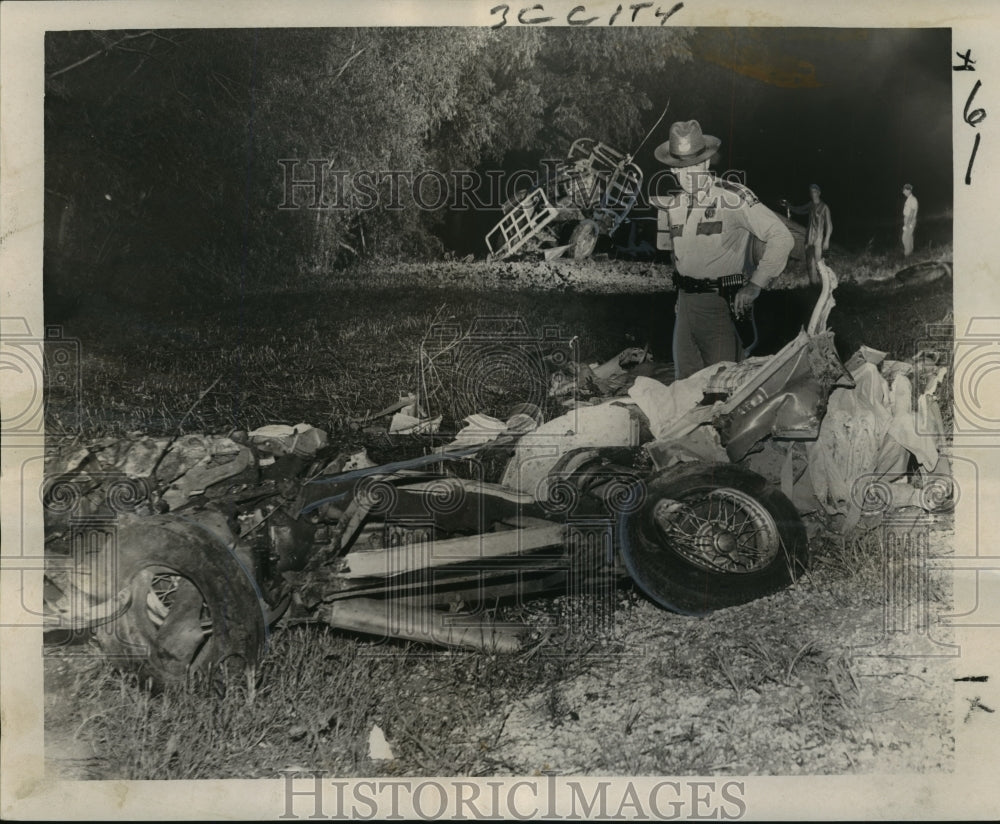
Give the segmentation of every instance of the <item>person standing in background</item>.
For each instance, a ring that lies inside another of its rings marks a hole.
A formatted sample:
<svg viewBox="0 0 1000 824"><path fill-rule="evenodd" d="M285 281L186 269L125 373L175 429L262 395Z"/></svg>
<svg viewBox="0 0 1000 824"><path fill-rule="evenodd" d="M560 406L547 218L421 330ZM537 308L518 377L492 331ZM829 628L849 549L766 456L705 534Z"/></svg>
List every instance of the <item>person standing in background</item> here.
<svg viewBox="0 0 1000 824"><path fill-rule="evenodd" d="M914 233L919 205L917 199L913 194L913 186L908 183L903 186L902 192L906 199L904 202L903 211L902 245L903 245L904 255L908 257L913 251L914 245Z"/></svg>
<svg viewBox="0 0 1000 824"><path fill-rule="evenodd" d="M828 251L833 228L831 212L827 204L821 200L821 190L818 184L814 183L810 185L810 202L801 206L791 206L787 200L779 201L790 213L809 215L809 220L806 238L806 255L810 284L820 284L821 280L818 269L818 264L823 258L823 252Z"/></svg>

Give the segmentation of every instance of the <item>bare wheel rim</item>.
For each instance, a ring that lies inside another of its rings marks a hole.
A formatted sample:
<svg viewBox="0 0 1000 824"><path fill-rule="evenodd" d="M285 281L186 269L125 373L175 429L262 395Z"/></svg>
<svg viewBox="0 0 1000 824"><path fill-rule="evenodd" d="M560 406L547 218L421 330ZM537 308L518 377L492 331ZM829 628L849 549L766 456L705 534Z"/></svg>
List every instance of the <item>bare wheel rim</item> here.
<svg viewBox="0 0 1000 824"><path fill-rule="evenodd" d="M155 648L157 657L168 659L186 670L197 668L211 639L213 624L211 611L196 583L176 570L161 566L148 566L136 573L131 582L133 603L139 605L134 617L143 637L151 648Z"/></svg>
<svg viewBox="0 0 1000 824"><path fill-rule="evenodd" d="M746 574L764 570L775 558L782 547L777 524L765 507L752 496L733 488L718 488L688 495L680 499L660 499L652 508L652 519L655 527L674 550L691 564L711 572L733 574Z"/></svg>

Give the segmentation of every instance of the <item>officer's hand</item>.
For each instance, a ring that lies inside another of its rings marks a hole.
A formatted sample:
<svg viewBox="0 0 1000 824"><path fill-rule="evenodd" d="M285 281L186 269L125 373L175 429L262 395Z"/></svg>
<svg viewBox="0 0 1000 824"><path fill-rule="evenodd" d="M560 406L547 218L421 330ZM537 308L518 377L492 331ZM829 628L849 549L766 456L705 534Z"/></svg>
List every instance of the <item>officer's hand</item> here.
<svg viewBox="0 0 1000 824"><path fill-rule="evenodd" d="M751 308L753 303L760 294L761 290L759 286L748 281L736 294L734 300L734 309L737 316L741 317L747 313Z"/></svg>

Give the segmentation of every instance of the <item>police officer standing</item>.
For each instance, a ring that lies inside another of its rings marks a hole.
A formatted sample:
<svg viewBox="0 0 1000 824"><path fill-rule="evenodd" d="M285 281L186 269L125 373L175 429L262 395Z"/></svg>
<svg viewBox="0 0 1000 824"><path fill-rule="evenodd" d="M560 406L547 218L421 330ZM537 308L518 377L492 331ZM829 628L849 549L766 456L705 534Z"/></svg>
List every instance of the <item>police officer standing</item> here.
<svg viewBox="0 0 1000 824"><path fill-rule="evenodd" d="M676 378L685 378L716 362L742 360L743 348L730 310L740 317L749 311L762 290L783 271L795 241L784 223L745 186L713 176L707 168L722 143L718 138L703 134L699 122L692 120L671 125L669 139L655 150L656 159L673 169L682 191L653 200L658 209L658 248L672 249L678 293L673 348ZM762 255L755 254L753 239L763 244ZM730 287L735 294L731 302L726 296Z"/></svg>

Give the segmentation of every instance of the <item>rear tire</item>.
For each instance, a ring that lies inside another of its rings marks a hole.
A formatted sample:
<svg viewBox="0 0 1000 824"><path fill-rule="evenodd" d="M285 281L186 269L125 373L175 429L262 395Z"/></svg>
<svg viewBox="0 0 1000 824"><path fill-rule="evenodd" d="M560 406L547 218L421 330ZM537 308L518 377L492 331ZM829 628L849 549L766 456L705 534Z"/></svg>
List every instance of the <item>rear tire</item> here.
<svg viewBox="0 0 1000 824"><path fill-rule="evenodd" d="M155 516L138 520L121 528L118 533L117 586L130 589L131 604L115 623L98 631L98 643L119 669L137 674L142 685L156 689L175 684L188 684L197 679L255 667L263 650L266 635L265 612L250 570L220 538L198 523L176 518Z"/></svg>
<svg viewBox="0 0 1000 824"><path fill-rule="evenodd" d="M919 285L933 282L951 273L951 265L944 262L932 261L911 265L895 273L896 280L908 285Z"/></svg>
<svg viewBox="0 0 1000 824"><path fill-rule="evenodd" d="M731 464L695 464L665 473L648 484L644 502L636 512L623 515L620 522L621 552L626 567L635 584L656 603L675 612L698 615L751 601L789 586L808 565L808 543L804 524L789 499L760 476Z"/></svg>

